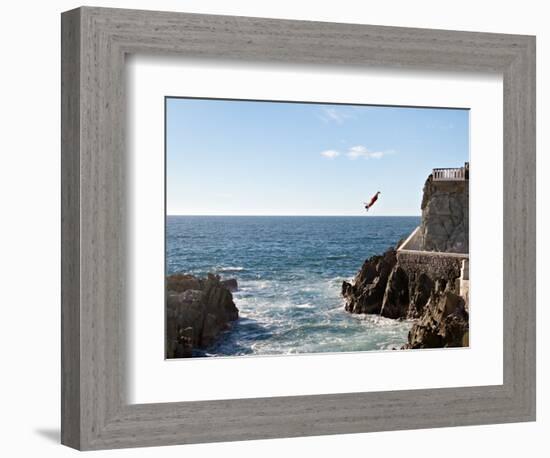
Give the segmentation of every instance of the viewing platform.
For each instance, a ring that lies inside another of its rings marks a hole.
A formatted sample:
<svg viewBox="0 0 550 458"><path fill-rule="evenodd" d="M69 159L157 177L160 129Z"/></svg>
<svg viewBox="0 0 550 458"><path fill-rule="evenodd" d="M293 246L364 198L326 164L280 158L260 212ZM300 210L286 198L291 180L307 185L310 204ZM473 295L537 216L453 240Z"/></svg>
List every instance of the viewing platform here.
<svg viewBox="0 0 550 458"><path fill-rule="evenodd" d="M469 164L467 161L463 167L451 168L434 168L432 171L432 177L433 181L464 181L469 179Z"/></svg>

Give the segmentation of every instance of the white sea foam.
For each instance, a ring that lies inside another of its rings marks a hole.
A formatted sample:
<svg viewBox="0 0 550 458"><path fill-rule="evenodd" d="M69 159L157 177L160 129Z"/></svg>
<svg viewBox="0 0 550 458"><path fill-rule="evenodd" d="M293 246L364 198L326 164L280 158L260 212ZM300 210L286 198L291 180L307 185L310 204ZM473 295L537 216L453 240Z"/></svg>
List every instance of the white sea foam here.
<svg viewBox="0 0 550 458"><path fill-rule="evenodd" d="M294 306L297 308L299 308L308 309L316 307L312 304L308 303L304 303L302 304L298 304Z"/></svg>
<svg viewBox="0 0 550 458"><path fill-rule="evenodd" d="M218 272L240 272L245 270L245 268L241 266L223 266L219 267L215 267L214 270Z"/></svg>

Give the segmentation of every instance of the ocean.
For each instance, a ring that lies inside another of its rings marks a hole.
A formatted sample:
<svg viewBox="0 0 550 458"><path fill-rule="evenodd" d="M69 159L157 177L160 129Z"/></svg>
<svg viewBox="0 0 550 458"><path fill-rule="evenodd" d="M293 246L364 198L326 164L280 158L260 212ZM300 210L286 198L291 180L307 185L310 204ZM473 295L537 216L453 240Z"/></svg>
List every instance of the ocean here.
<svg viewBox="0 0 550 458"><path fill-rule="evenodd" d="M218 274L224 279L236 278L240 289L232 294L240 317L227 332L223 333L212 347L195 351L194 356L280 355L327 352L390 350L406 343L411 322L393 320L371 315L354 315L345 311L340 291L343 280L349 280L357 273L365 259L375 254L380 254L406 236L420 223L420 217L260 216L167 216L166 228L167 274L179 272L203 276L210 272Z"/></svg>

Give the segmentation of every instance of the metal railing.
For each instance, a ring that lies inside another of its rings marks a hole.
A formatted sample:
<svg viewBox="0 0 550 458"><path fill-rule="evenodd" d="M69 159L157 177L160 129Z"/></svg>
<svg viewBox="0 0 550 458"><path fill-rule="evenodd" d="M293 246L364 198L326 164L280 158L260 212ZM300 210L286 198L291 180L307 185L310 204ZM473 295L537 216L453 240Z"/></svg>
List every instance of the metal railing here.
<svg viewBox="0 0 550 458"><path fill-rule="evenodd" d="M434 168L432 173L434 181L462 181L466 179L466 174L465 167L458 168Z"/></svg>

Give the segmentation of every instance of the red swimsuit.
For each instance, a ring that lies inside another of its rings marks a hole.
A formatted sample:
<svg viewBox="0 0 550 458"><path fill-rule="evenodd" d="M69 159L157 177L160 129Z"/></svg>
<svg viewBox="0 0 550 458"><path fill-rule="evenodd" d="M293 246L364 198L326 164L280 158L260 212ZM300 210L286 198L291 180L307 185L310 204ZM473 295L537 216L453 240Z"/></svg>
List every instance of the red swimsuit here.
<svg viewBox="0 0 550 458"><path fill-rule="evenodd" d="M375 194L371 199L369 203L366 207L367 210L376 202L378 198L378 194Z"/></svg>

